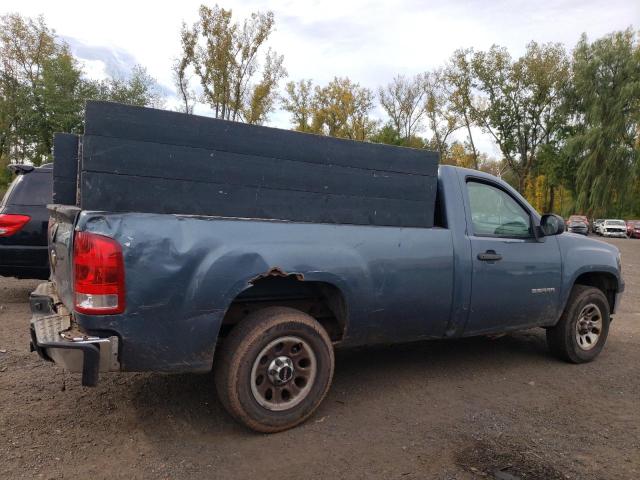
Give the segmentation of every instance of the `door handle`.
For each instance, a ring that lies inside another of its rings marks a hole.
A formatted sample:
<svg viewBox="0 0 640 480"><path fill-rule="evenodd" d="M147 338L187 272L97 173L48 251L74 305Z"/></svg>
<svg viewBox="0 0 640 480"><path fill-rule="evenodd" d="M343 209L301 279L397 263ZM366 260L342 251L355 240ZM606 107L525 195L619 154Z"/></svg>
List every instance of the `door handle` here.
<svg viewBox="0 0 640 480"><path fill-rule="evenodd" d="M478 259L482 261L486 261L493 262L498 261L502 259L502 255L498 254L493 250L487 250L487 251L483 253L479 253L477 256Z"/></svg>

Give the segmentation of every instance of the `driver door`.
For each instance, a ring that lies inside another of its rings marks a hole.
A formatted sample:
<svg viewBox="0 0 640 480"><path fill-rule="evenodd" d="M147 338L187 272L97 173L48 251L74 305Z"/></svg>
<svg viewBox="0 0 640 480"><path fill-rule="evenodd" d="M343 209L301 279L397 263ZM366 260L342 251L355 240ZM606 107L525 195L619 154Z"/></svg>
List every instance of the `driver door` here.
<svg viewBox="0 0 640 480"><path fill-rule="evenodd" d="M485 180L467 179L466 184L468 203L467 224L472 256L472 290L469 316L464 334L470 335L530 327L544 323L559 313L561 276L561 255L556 237L543 237L540 242L534 237L529 210L502 186Z"/></svg>

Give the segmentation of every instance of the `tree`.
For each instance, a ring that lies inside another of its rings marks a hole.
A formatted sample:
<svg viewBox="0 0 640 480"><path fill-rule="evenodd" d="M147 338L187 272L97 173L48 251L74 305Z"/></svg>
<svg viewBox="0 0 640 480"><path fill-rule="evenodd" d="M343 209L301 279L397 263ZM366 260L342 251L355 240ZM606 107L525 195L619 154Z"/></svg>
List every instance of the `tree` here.
<svg viewBox="0 0 640 480"><path fill-rule="evenodd" d="M161 96L154 81L142 67L136 67L128 79L110 79L102 81L93 81L83 78L82 70L65 43L56 38L55 33L46 26L43 17L25 18L17 14L9 14L0 17L0 163L17 162L30 162L38 165L50 158L54 132L81 133L83 126L84 105L87 99L97 99L117 101L136 105L157 106L161 104Z"/></svg>
<svg viewBox="0 0 640 480"><path fill-rule="evenodd" d="M181 103L180 109L183 113L192 114L197 98L195 92L190 88L191 76L188 70L192 61L195 57L195 49L198 36L194 36L183 21L180 37L181 39L182 55L174 62L173 71L174 82L177 88Z"/></svg>
<svg viewBox="0 0 640 480"><path fill-rule="evenodd" d="M458 117L458 124L467 131L467 138L473 160L473 168L479 169L479 153L476 148L473 136L472 129L474 125L473 116L473 74L471 62L472 49L457 50L452 56L445 68L443 75L445 80L444 83L451 105L451 109Z"/></svg>
<svg viewBox="0 0 640 480"><path fill-rule="evenodd" d="M602 214L606 212L621 214L632 209L633 196L638 190L640 155L639 141L640 123L640 47L636 33L630 29L614 33L590 43L584 34L573 52L572 71L572 85L567 100L571 114L573 132L567 141L567 154L576 159L577 167L576 175L577 207L589 213Z"/></svg>
<svg viewBox="0 0 640 480"><path fill-rule="evenodd" d="M273 31L275 20L272 12L262 13L253 13L241 24L232 22L232 11L215 6L211 8L201 5L197 22L190 28L184 24L181 32L182 56L178 59L174 68L174 73L185 111L193 110L192 95L189 85L188 70L192 70L198 78L202 89L202 100L210 106L216 118L253 123L263 123L273 109L277 95L277 87L279 82L286 74L283 64L283 57L268 48L262 59L262 68L260 68L259 56L263 46ZM261 78L257 81L253 81L257 77Z"/></svg>
<svg viewBox="0 0 640 480"><path fill-rule="evenodd" d="M421 122L426 110L426 100L425 75L418 75L408 78L399 74L388 85L379 88L378 95L381 105L389 117L391 126L395 129L398 135L401 139L411 139L421 127Z"/></svg>
<svg viewBox="0 0 640 480"><path fill-rule="evenodd" d="M441 69L426 73L424 86L426 94L425 114L427 119L427 125L432 134L432 138L429 142L429 147L439 152L441 160L445 160L449 152L449 139L452 133L456 131L459 127L458 118L454 110L445 85L446 78Z"/></svg>
<svg viewBox="0 0 640 480"><path fill-rule="evenodd" d="M374 95L372 91L353 82L349 79L336 77L324 87L313 86L310 80L303 80L296 83L290 82L286 88L287 96L283 101L283 108L291 114L293 123L296 130L356 140L369 140L375 132L378 123L370 116L374 106Z"/></svg>
<svg viewBox="0 0 640 480"><path fill-rule="evenodd" d="M370 116L374 106L374 96L372 91L352 82L347 78L340 78L336 77L324 87L316 87L314 99L314 113L312 119L312 123L314 131L322 132L328 135L356 140L367 140L375 130L376 122Z"/></svg>
<svg viewBox="0 0 640 480"><path fill-rule="evenodd" d="M282 103L283 109L291 114L292 123L295 130L303 132L312 132L311 122L314 110L314 94L312 81L309 79L307 80L303 79L296 82L289 82L286 86L286 95Z"/></svg>
<svg viewBox="0 0 640 480"><path fill-rule="evenodd" d="M569 78L569 62L562 44L539 44L532 42L527 45L526 53L514 62L505 48L494 45L488 52L475 52L472 58L473 88L477 95L476 103L472 102L467 105L473 116L473 120L492 136L517 180L517 188L524 193L528 177L535 169L539 147L552 139L564 121L561 107Z"/></svg>
<svg viewBox="0 0 640 480"><path fill-rule="evenodd" d="M54 131L76 131L82 123L83 100L78 95L82 88L81 70L64 43L57 42L53 31L46 26L43 17L24 18L17 14L10 14L0 17L0 155L4 164L9 161L42 163L50 154Z"/></svg>
<svg viewBox="0 0 640 480"><path fill-rule="evenodd" d="M455 140L450 146L449 150L449 154L446 158L442 160L442 163L449 164L466 168L475 168L476 160L473 155L469 150L467 145Z"/></svg>
<svg viewBox="0 0 640 480"><path fill-rule="evenodd" d="M392 145L414 148L425 148L426 144L425 139L419 136L413 134L408 138L402 138L397 131L396 126L391 123L387 123L373 133L369 140L375 143L382 143Z"/></svg>
<svg viewBox="0 0 640 480"><path fill-rule="evenodd" d="M123 76L97 81L87 81L82 92L82 96L87 99L111 101L130 105L154 107L159 109L164 104L164 100L163 96L159 90L156 80L148 74L144 67L137 65L132 70L128 77Z"/></svg>

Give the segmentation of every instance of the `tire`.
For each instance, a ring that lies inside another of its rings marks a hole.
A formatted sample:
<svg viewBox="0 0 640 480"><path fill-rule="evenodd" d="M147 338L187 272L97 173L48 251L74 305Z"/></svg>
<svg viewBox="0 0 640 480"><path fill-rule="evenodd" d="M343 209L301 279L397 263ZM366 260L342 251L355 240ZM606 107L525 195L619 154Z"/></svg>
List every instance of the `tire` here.
<svg viewBox="0 0 640 480"><path fill-rule="evenodd" d="M265 433L272 433L289 429L303 422L312 415L327 394L332 380L334 368L334 354L331 340L322 326L312 317L298 310L286 307L268 307L248 315L242 322L232 329L228 337L224 339L214 365L214 372L216 387L221 403L233 418L253 430Z"/></svg>
<svg viewBox="0 0 640 480"><path fill-rule="evenodd" d="M572 291L562 316L556 325L546 330L547 343L552 354L561 359L576 364L589 362L596 358L604 347L608 335L610 320L609 304L603 292L597 288L575 284Z"/></svg>

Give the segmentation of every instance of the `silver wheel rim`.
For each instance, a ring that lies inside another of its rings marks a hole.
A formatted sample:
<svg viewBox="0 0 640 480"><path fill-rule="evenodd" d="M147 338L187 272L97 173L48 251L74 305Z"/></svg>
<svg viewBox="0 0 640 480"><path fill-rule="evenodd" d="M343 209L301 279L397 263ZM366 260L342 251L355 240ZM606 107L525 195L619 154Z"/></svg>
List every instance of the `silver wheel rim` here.
<svg viewBox="0 0 640 480"><path fill-rule="evenodd" d="M251 372L251 391L255 400L263 407L272 411L283 411L293 408L306 398L314 383L317 373L317 363L315 354L308 343L304 340L296 336L284 336L273 340L262 349L254 361Z"/></svg>
<svg viewBox="0 0 640 480"><path fill-rule="evenodd" d="M602 315L598 306L592 303L590 303L583 307L578 317L576 324L576 340L578 345L581 349L586 351L590 350L596 346L602 333Z"/></svg>

